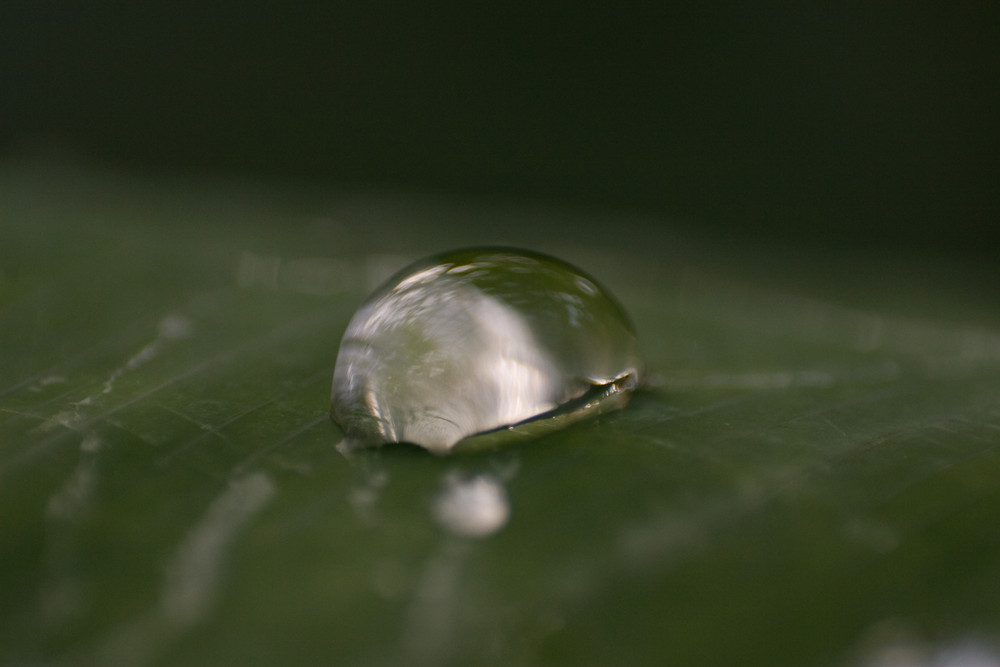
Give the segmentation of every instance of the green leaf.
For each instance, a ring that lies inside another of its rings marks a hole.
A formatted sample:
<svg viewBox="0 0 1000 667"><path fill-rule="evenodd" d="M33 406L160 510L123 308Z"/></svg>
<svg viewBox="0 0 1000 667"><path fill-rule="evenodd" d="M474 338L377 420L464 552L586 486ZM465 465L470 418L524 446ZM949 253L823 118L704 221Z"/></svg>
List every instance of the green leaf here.
<svg viewBox="0 0 1000 667"><path fill-rule="evenodd" d="M885 664L895 654L925 665L946 655L984 655L996 665L1000 618L1000 347L994 282L967 289L990 269L934 258L774 247L729 248L720 240L685 240L666 224L644 224L625 216L452 201L421 196L121 176L42 162L8 165L0 175L0 658L6 664L563 664L794 665ZM488 243L515 244L554 254L583 267L614 291L633 316L656 380L625 409L496 450L438 457L405 445L341 455L339 432L328 418L330 380L339 338L354 308L381 279L413 258L454 247ZM476 478L498 483L509 519L499 531L479 538L455 532L436 509L455 484Z"/></svg>

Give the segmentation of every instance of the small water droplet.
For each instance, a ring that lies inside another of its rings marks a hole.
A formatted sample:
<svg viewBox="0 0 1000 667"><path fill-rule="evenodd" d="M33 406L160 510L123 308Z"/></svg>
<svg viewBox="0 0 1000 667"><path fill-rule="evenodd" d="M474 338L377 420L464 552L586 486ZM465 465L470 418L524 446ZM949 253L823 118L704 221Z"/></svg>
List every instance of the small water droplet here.
<svg viewBox="0 0 1000 667"><path fill-rule="evenodd" d="M455 447L490 445L513 436L532 436L610 407L620 407L638 383L640 364L633 326L616 300L590 277L561 260L528 251L494 248L475 248L443 254L417 262L389 279L357 311L344 334L334 371L331 414L349 438L368 443L409 442L441 454Z"/></svg>
<svg viewBox="0 0 1000 667"><path fill-rule="evenodd" d="M466 479L456 476L451 476L445 480L445 486L433 506L434 515L441 526L456 536L477 538L492 535L501 529L508 521L510 514L510 507L506 492L502 484L492 476L483 474Z"/></svg>

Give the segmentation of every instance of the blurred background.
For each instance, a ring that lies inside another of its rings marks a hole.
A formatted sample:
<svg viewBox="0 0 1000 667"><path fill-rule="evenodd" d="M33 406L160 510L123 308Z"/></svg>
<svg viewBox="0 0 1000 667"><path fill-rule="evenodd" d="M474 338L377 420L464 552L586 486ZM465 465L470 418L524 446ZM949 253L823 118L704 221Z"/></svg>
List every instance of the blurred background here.
<svg viewBox="0 0 1000 667"><path fill-rule="evenodd" d="M13 2L0 3L0 158L48 156L134 172L237 175L257 179L382 188L633 212L651 228L664 223L726 241L761 239L827 247L896 247L991 257L1000 249L1000 190L997 186L1000 5L987 2L863 3L678 3L654 7L646 3L536 2L471 3Z"/></svg>

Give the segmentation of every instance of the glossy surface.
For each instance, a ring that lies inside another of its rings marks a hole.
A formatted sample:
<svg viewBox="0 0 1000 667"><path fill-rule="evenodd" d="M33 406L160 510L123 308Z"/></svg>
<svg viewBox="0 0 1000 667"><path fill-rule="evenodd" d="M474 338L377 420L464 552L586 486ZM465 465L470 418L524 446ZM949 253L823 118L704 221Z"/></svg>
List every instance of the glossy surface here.
<svg viewBox="0 0 1000 667"><path fill-rule="evenodd" d="M347 328L338 354L332 390L332 416L351 439L366 443L407 442L445 453L464 438L541 416L584 396L594 387L614 386L608 394L620 398L620 389L634 389L640 369L634 329L619 304L591 278L569 264L545 255L512 249L483 248L456 251L422 260L395 275L360 307ZM580 408L596 408L603 395Z"/></svg>
<svg viewBox="0 0 1000 667"><path fill-rule="evenodd" d="M580 234L578 212L504 210L515 229L469 228L489 210L327 195L322 205L283 189L214 185L32 168L7 163L0 176L0 466L0 665L257 666L290 665L683 665L687 667L868 666L908 657L911 665L997 659L1000 634L1000 441L1000 287L995 260L951 262L864 248L844 258L825 245L748 247L728 242L701 251L678 243L666 227L629 241L629 217L608 215L601 236ZM341 434L329 418L327 397L337 342L372 286L362 283L382 257L492 241L507 237L572 258L612 288L635 320L650 367L665 371L656 390L635 393L627 409L550 433L527 445L441 458L403 446L360 451L347 461L330 446ZM498 532L466 538L455 527L498 525L507 504L510 514ZM300 214L307 210L334 211L327 229Z"/></svg>

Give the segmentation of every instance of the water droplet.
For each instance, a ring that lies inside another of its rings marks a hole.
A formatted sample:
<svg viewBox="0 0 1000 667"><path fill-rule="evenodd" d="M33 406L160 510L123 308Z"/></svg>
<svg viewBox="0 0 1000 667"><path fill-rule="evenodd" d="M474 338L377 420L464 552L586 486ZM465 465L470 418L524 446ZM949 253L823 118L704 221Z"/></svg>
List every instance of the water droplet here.
<svg viewBox="0 0 1000 667"><path fill-rule="evenodd" d="M573 266L546 255L513 249L475 248L443 254L417 262L389 279L357 311L344 334L334 371L331 414L350 440L364 443L409 442L443 454L460 443L462 448L487 445L513 437L529 437L623 403L637 384L640 368L634 329L618 302L595 281Z"/></svg>
<svg viewBox="0 0 1000 667"><path fill-rule="evenodd" d="M499 531L508 521L510 514L510 507L504 487L496 478L485 474L466 479L456 476L449 476L445 481L445 486L435 503L433 508L435 517L441 526L453 534L462 537L486 537Z"/></svg>

